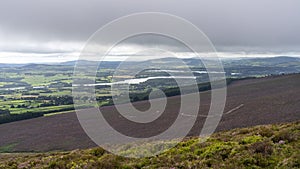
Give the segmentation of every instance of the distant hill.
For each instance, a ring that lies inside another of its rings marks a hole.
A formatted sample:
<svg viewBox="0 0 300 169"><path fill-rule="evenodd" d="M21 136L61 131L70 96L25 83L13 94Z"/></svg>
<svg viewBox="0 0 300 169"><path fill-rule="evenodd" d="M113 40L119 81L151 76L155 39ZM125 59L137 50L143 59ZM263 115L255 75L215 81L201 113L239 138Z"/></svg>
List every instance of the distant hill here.
<svg viewBox="0 0 300 169"><path fill-rule="evenodd" d="M87 65L85 66L91 65L95 65L95 61L81 60L77 60L79 61L73 61L63 62L58 65L73 66L74 66L79 63L81 65ZM103 68L115 68L122 62L118 61L102 61L100 67Z"/></svg>
<svg viewBox="0 0 300 169"><path fill-rule="evenodd" d="M300 60L300 58L296 57L282 56L277 56L279 57L263 58L254 58L249 60L256 61L265 62L269 62L277 64L279 63L294 62L299 62Z"/></svg>
<svg viewBox="0 0 300 169"><path fill-rule="evenodd" d="M279 56L277 57L257 58L238 58L240 59L232 58L224 59L220 58L224 65L228 65L228 66L232 65L247 66L276 66L299 65L300 67L300 58L296 57L283 56ZM210 59L204 57L200 59L196 58L192 58L182 59L182 61L186 64L190 66L203 66L203 61L207 62L208 63L213 63L215 59ZM158 63L162 62L170 64L174 63L178 63L178 59L170 57L170 58L155 59L146 61L144 62L149 64Z"/></svg>
<svg viewBox="0 0 300 169"><path fill-rule="evenodd" d="M290 64L295 65L295 63L300 63L300 59L299 57L279 56L278 57L256 58L243 58L235 59L237 58L220 59L222 60L224 64L241 65L262 65L269 66L271 65L276 66L274 65ZM46 63L40 64L36 63L20 64L8 64L0 63L0 67L20 67L24 66L33 67L39 65L58 65L73 66L78 62L80 62L80 64L88 65L95 64L95 62L93 61L83 60L75 61L77 60L73 61L70 61L58 63ZM142 61L143 63L148 64L162 63L162 62L171 64L176 62L177 63L178 62L178 58L171 57L167 57L167 58L154 59L145 61ZM189 58L185 59L182 59L182 61L191 66L197 66L202 65L202 61L197 58ZM120 64L122 62L118 61L102 61L104 62L100 62L106 67L111 66L115 67L115 66ZM201 60L204 60L208 62L213 60L204 58ZM128 64L133 64L138 62L134 62L130 61L132 62L128 62Z"/></svg>
<svg viewBox="0 0 300 169"><path fill-rule="evenodd" d="M76 65L77 62L81 62L83 64L90 65L88 64L93 64L94 62L93 61L83 60L77 60L79 61L75 60L74 61L70 61L59 63L59 65L65 65L72 66Z"/></svg>
<svg viewBox="0 0 300 169"><path fill-rule="evenodd" d="M11 67L21 67L27 64L8 64L0 63L0 68Z"/></svg>
<svg viewBox="0 0 300 169"><path fill-rule="evenodd" d="M39 64L31 63L29 64L24 65L21 67L26 68L35 68L47 66L50 66L50 63L49 65L47 64Z"/></svg>
<svg viewBox="0 0 300 169"><path fill-rule="evenodd" d="M296 57L280 56L279 57L275 57L259 58L244 58L238 59L226 60L224 63L228 65L237 65L254 66L274 66L272 67L279 66L290 66L288 65L296 66L300 66L300 58Z"/></svg>

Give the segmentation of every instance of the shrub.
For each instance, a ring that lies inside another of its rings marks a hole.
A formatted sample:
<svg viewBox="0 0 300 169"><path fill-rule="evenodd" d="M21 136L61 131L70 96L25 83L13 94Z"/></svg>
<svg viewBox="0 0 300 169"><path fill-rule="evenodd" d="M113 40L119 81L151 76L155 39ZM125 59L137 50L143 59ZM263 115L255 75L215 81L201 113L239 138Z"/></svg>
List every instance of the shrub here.
<svg viewBox="0 0 300 169"><path fill-rule="evenodd" d="M263 155L271 155L273 152L273 147L271 143L269 142L264 141L262 142L257 142L251 145L250 148L251 149L255 152L253 153L259 153Z"/></svg>
<svg viewBox="0 0 300 169"><path fill-rule="evenodd" d="M105 152L106 151L102 148L100 147L96 147L98 148L95 148L91 150L90 149L90 154L94 156L98 157L102 156Z"/></svg>
<svg viewBox="0 0 300 169"><path fill-rule="evenodd" d="M272 139L272 140L274 143L278 143L280 140L289 141L287 142L292 142L297 140L297 136L296 133L293 132L289 130L283 130L281 131L280 131L276 134L275 135Z"/></svg>
<svg viewBox="0 0 300 169"><path fill-rule="evenodd" d="M258 133L260 135L263 137L271 137L274 133L274 132L271 128L267 127L261 127Z"/></svg>
<svg viewBox="0 0 300 169"><path fill-rule="evenodd" d="M242 139L241 144L250 144L261 141L264 139L260 136L254 135L255 136L251 136L245 137L246 138Z"/></svg>

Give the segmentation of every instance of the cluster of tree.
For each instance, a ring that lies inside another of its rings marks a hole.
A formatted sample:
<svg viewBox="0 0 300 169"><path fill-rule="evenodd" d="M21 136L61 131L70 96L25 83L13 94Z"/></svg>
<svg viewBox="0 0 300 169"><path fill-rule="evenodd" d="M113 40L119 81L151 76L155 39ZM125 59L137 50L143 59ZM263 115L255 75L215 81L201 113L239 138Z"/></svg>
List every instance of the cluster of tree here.
<svg viewBox="0 0 300 169"><path fill-rule="evenodd" d="M231 84L233 82L241 80L254 79L256 79L256 77L243 77L239 78L228 78L226 79L227 85Z"/></svg>
<svg viewBox="0 0 300 169"><path fill-rule="evenodd" d="M36 92L22 92L22 96L31 95L38 96L40 94L38 92L34 93Z"/></svg>
<svg viewBox="0 0 300 169"><path fill-rule="evenodd" d="M153 77L156 76L170 76L170 74L166 72L162 71L157 71L156 73L155 69L147 69L145 70L140 72L134 77L139 78Z"/></svg>
<svg viewBox="0 0 300 169"><path fill-rule="evenodd" d="M112 96L102 96L100 97L96 97L96 100L99 101L111 100L112 98ZM83 98L84 101L88 99L84 98Z"/></svg>
<svg viewBox="0 0 300 169"><path fill-rule="evenodd" d="M8 82L13 82L13 84L5 84L1 87L6 88L11 88L24 87L28 88L32 86L31 85L25 82L19 81L14 82L16 81L10 81Z"/></svg>
<svg viewBox="0 0 300 169"><path fill-rule="evenodd" d="M71 96L66 95L64 96L40 96L32 98L31 97L27 98L21 98L24 100L29 100L26 104L22 104L14 105L13 104L9 107L14 108L28 108L32 107L31 104L31 100L39 100L44 101L46 102L42 103L36 107L43 107L54 106L65 105L69 105L73 104L73 97Z"/></svg>
<svg viewBox="0 0 300 169"><path fill-rule="evenodd" d="M21 77L17 77L13 78L9 77L11 78L5 78L7 77L3 78L4 77L0 78L0 81L5 82L19 82L24 78ZM24 81L24 83L25 83L25 82Z"/></svg>
<svg viewBox="0 0 300 169"><path fill-rule="evenodd" d="M39 117L43 116L44 113L39 113L25 112L27 113L15 114L7 114L0 116L0 124L16 121L28 119Z"/></svg>
<svg viewBox="0 0 300 169"><path fill-rule="evenodd" d="M67 107L65 108L53 110L49 110L41 112L29 112L29 111L24 113L16 114L11 114L10 115L9 110L0 110L0 124L7 123L15 121L18 121L28 119L39 117L43 116L45 114L54 113L58 112L74 110L74 107ZM1 113L2 111L3 113L3 114Z"/></svg>
<svg viewBox="0 0 300 169"><path fill-rule="evenodd" d="M195 90L193 86L188 86L180 87L176 86L178 87L161 87L160 90L168 97L179 95L182 95L181 90L184 91L184 94L194 93L195 91ZM158 98L162 97L160 93L158 91L157 95L154 93L156 92L151 89L149 89L143 92L133 93L129 93L129 97L131 102L141 101L144 100L148 100L149 98L149 94L153 91L152 95L154 98ZM207 83L198 84L198 91L206 91L211 89L211 85L208 81ZM108 103L102 105L102 106L106 106L113 105L113 101L110 96L108 99ZM100 98L97 98L97 101L100 101Z"/></svg>
<svg viewBox="0 0 300 169"><path fill-rule="evenodd" d="M10 113L11 112L7 109L0 109L0 115L9 115Z"/></svg>
<svg viewBox="0 0 300 169"><path fill-rule="evenodd" d="M61 105L68 105L73 104L73 97L68 95L63 95L65 96L41 96L37 97L37 100L49 100L49 102L46 102L40 105L40 107L54 106Z"/></svg>
<svg viewBox="0 0 300 169"><path fill-rule="evenodd" d="M176 86L178 87L162 87L160 88L164 93L167 97L175 96L177 95L181 95L181 90L185 92L184 94L187 94L195 92L195 90L193 86L188 86L180 87ZM153 91L149 89L147 91L136 93L130 93L129 95L131 103L132 102L140 101L149 99L149 94ZM207 83L202 83L198 84L198 90L199 92L204 91L211 90L211 83L209 82L205 82ZM239 80L247 79L251 79L254 77L249 77L245 78L227 78L226 80L226 84L228 85L233 82ZM113 105L113 102L111 98L109 97L108 103L102 105L102 106L106 106ZM222 83L215 82L215 86L216 88L220 87L224 87ZM154 98L158 98L162 96L159 93L156 97L154 91ZM101 98L97 98L97 101L101 101Z"/></svg>
<svg viewBox="0 0 300 169"><path fill-rule="evenodd" d="M72 87L72 84L71 83L61 82L57 82L55 83L51 83L49 86L49 88L57 88L68 87Z"/></svg>
<svg viewBox="0 0 300 169"><path fill-rule="evenodd" d="M21 104L16 106L12 104L10 107L11 108L28 108L29 106L25 104Z"/></svg>

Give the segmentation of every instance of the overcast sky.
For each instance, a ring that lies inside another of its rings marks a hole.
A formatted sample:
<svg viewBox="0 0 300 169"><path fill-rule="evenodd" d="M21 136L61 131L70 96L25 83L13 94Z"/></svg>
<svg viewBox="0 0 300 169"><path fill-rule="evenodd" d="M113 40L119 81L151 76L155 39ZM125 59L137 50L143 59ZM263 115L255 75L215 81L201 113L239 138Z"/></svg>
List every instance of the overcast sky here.
<svg viewBox="0 0 300 169"><path fill-rule="evenodd" d="M149 1L141 0L62 0L2 0L0 3L0 63L45 62L55 62L76 59L86 40L98 29L109 22L122 16L138 12L163 12L179 16L191 22L204 32L212 42L221 56L232 56L237 57L287 55L300 56L300 0L232 0L209 0L205 1L197 0L153 0Z"/></svg>

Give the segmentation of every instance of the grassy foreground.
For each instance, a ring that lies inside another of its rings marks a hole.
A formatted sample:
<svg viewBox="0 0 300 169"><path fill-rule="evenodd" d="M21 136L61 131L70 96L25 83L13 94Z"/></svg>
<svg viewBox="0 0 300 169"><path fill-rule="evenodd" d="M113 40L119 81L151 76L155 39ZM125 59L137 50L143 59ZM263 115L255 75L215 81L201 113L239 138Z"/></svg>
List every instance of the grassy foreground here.
<svg viewBox="0 0 300 169"><path fill-rule="evenodd" d="M0 168L6 169L13 168L101 168L105 169L118 168L124 169L135 168L163 168L167 169L184 168L300 168L300 120L298 122L283 124L259 126L248 128L235 129L228 131L215 133L205 142L200 143L197 138L189 138L179 144L175 147L160 155L153 157L133 159L118 156L108 153L100 148L96 148L85 150L76 150L69 152L55 152L32 154L34 153L0 154Z"/></svg>

